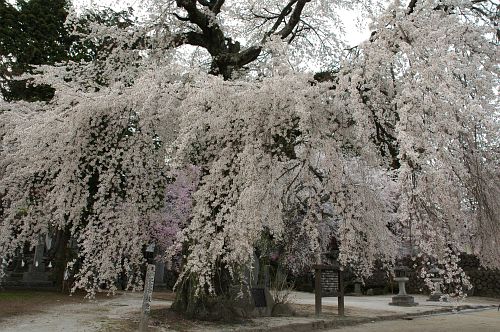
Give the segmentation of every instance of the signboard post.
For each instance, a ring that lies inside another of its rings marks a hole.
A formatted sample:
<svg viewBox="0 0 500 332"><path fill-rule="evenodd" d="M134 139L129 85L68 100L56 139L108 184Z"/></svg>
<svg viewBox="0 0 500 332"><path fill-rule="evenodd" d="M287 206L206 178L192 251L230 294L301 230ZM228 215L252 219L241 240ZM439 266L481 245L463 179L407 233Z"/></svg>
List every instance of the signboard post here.
<svg viewBox="0 0 500 332"><path fill-rule="evenodd" d="M318 317L322 311L322 296L337 296L338 300L338 312L339 316L344 316L345 312L344 307L344 299L342 274L338 266L328 265L323 265L319 264L314 266L315 272L315 313Z"/></svg>
<svg viewBox="0 0 500 332"><path fill-rule="evenodd" d="M146 274L144 286L143 305L142 303L141 318L139 328L140 331L147 331L149 319L151 304L152 294L154 286L155 270L155 264L148 264Z"/></svg>

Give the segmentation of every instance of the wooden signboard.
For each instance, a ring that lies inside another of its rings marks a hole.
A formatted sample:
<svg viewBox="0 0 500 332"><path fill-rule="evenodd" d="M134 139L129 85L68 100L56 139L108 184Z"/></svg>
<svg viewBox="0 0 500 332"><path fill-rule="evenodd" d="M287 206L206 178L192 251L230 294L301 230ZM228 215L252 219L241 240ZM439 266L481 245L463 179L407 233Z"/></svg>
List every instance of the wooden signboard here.
<svg viewBox="0 0 500 332"><path fill-rule="evenodd" d="M322 296L337 296L338 300L338 312L339 316L344 316L344 297L343 290L342 275L340 270L338 266L322 265L314 265L315 273L315 309L316 315L320 315L322 310ZM323 286L326 286L328 289L324 293Z"/></svg>

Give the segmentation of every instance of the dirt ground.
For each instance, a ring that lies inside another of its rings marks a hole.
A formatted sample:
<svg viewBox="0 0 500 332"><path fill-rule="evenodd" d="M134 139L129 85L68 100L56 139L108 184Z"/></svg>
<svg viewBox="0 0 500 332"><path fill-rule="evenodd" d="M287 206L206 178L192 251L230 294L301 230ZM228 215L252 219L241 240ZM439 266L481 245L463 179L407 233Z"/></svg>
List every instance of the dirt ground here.
<svg viewBox="0 0 500 332"><path fill-rule="evenodd" d="M95 301L84 300L84 294L76 294L72 296L56 292L18 291L0 291L0 332L128 332L137 331L142 303L142 293L120 293L113 296L99 293ZM375 299L371 298L372 304L369 310L364 307L346 306L346 317L338 317L336 305L326 302L323 306L320 320L335 320L338 327L358 324L360 329L353 328L345 331L365 331L362 326L368 331L399 331L398 327L408 331L435 331L436 326L459 324L452 332L468 330L459 327L469 323L485 328L474 329L475 332L490 331L492 326L500 326L500 315L496 308L485 315L472 313L468 316L449 316L467 320L460 324L452 318L434 318L408 317L408 321L386 316L395 314L381 309L386 308L377 304ZM314 304L302 303L295 303L291 305L296 314L294 317L267 317L245 320L229 323L187 320L170 309L175 294L170 292L154 292L151 306L150 331L186 331L213 332L242 330L261 331L297 323L306 324L316 321ZM384 322L374 321L377 316L396 321ZM421 325L421 329L407 329ZM385 303L385 297L377 301ZM408 323L411 319L418 324ZM359 325L373 321L373 324ZM448 319L452 320L451 324L446 323ZM483 300L483 305L490 302Z"/></svg>
<svg viewBox="0 0 500 332"><path fill-rule="evenodd" d="M7 332L23 332L27 331L48 332L70 331L87 332L95 331L106 332L126 332L137 331L142 303L142 293L125 293L114 296L108 296L100 293L95 301L84 300L84 294L76 294L72 296L55 292L23 291L11 291L9 292L0 292L0 331ZM243 320L231 323L198 321L186 319L170 309L170 305L174 299L175 294L170 292L154 292L149 323L150 331L165 331L169 330L182 331L230 330L245 327L249 328L257 327L259 323L249 320ZM299 317L314 317L314 305L304 304L295 304L291 306ZM324 318L336 316L337 307L327 305L323 307ZM346 314L354 314L351 309L347 309ZM284 316L282 320L288 320Z"/></svg>
<svg viewBox="0 0 500 332"><path fill-rule="evenodd" d="M31 331L42 332L66 332L70 331L85 332L93 332L97 331L108 332L121 331L125 332L137 330L139 315L142 303L142 293L125 293L107 296L106 294L98 294L95 301L84 299L84 294L76 294L72 296L56 292L44 291L1 291L0 296L0 332L27 332ZM169 307L175 294L168 292L163 293L157 293L153 295L152 310L158 310Z"/></svg>
<svg viewBox="0 0 500 332"><path fill-rule="evenodd" d="M8 291L0 292L0 322L5 319L13 316L26 314L27 313L34 313L41 312L43 308L56 304L60 305L70 303L77 303L81 300L76 296L71 297L65 294L55 292L39 291L28 291L25 290L21 291Z"/></svg>

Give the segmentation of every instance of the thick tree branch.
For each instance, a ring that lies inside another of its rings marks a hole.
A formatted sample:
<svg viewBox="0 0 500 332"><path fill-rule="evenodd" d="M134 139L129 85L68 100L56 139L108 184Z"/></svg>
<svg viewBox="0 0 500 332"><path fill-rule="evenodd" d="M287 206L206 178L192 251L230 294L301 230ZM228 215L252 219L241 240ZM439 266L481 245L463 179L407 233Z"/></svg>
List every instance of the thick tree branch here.
<svg viewBox="0 0 500 332"><path fill-rule="evenodd" d="M212 9L212 13L213 11L216 15L220 13L222 7L225 1L226 0L217 0L214 5Z"/></svg>
<svg viewBox="0 0 500 332"><path fill-rule="evenodd" d="M290 18L287 23L277 34L281 36L282 39L284 39L291 34L296 26L300 21L301 15L306 3L310 2L312 0L298 0L292 13L291 14Z"/></svg>
<svg viewBox="0 0 500 332"><path fill-rule="evenodd" d="M188 32L182 33L174 37L171 43L172 48L185 44L189 44L206 48L212 57L212 66L211 73L223 75L228 80L231 76L232 72L256 60L261 53L262 49L262 45L255 45L242 50L239 43L226 36L219 25L214 19L215 16L202 10L197 6L202 6L207 8L216 15L220 12L226 0L176 0L177 6L185 10L187 14L185 16L175 15L180 21L191 23L201 30L201 32ZM292 36L291 41L295 35L303 30L299 28L302 12L305 6L310 0L289 0L287 4L280 13L274 17L276 20L271 28L265 35L262 42L268 37L274 34L278 35L283 39ZM281 26L283 27L278 31Z"/></svg>
<svg viewBox="0 0 500 332"><path fill-rule="evenodd" d="M197 8L197 0L176 0L176 4L187 12L188 21L194 24L202 30L202 36L205 40L203 46L212 56L216 56L223 52L225 47L224 42L224 35L219 25L211 18ZM202 46L197 43L193 45Z"/></svg>
<svg viewBox="0 0 500 332"><path fill-rule="evenodd" d="M290 0L288 4L286 5L278 16L272 18L276 18L276 21L272 27L267 33L268 34L265 35L270 36L275 33L278 28L282 23L287 16L289 15L293 8L293 5L299 0Z"/></svg>
<svg viewBox="0 0 500 332"><path fill-rule="evenodd" d="M182 33L175 36L172 39L169 46L172 47L176 47L187 44L207 48L208 46L202 34L194 32L185 32L187 33Z"/></svg>
<svg viewBox="0 0 500 332"><path fill-rule="evenodd" d="M414 13L412 12L414 11L417 1L417 0L411 0L408 6L407 13L408 14Z"/></svg>
<svg viewBox="0 0 500 332"><path fill-rule="evenodd" d="M216 15L220 13L221 8L225 1L226 0L198 0L198 4L199 3L204 6L209 8L212 12L216 14Z"/></svg>

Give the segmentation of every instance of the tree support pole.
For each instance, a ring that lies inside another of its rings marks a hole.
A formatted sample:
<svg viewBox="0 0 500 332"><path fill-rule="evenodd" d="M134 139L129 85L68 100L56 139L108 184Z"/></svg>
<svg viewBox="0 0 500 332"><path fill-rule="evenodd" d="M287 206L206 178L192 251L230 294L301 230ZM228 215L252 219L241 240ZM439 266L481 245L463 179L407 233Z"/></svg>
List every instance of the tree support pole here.
<svg viewBox="0 0 500 332"><path fill-rule="evenodd" d="M321 297L322 293L321 280L321 268L317 267L315 270L315 312L316 316L320 315L322 311L322 301Z"/></svg>
<svg viewBox="0 0 500 332"><path fill-rule="evenodd" d="M339 271L338 274L338 278L339 282L338 287L338 315L342 317L343 316L345 316L344 297L344 291L343 276L341 271Z"/></svg>

